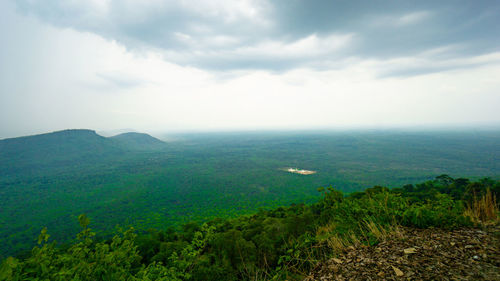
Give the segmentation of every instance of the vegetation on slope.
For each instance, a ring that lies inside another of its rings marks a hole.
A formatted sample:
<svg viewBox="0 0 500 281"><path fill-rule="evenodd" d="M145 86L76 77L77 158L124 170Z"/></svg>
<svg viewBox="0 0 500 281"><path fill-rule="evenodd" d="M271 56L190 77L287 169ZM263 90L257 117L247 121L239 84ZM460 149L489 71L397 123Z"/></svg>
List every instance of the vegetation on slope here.
<svg viewBox="0 0 500 281"><path fill-rule="evenodd" d="M353 243L376 244L380 242L383 233L397 226L454 228L472 225L482 220L490 219L497 220L498 206L494 199L500 192L500 182L487 179L474 182L462 178L456 179L444 175L425 183L390 189L378 186L346 196L333 188L319 189L323 196L318 202L308 205L302 204L283 207L231 219L217 218L202 224L194 223L185 224L181 230L151 230L146 234L137 235L130 229L116 235L110 240L98 241L89 227L89 219L83 214L78 219L83 230L77 235L76 243L60 247L49 241L49 231L44 228L39 237L37 245L27 257L9 258L1 264L0 279L5 280L45 279L54 280L254 280L271 279L278 280L303 278L320 261L326 260L333 255L337 249Z"/></svg>
<svg viewBox="0 0 500 281"><path fill-rule="evenodd" d="M21 176L25 178L35 175L39 175L77 167L84 163L94 164L104 158L116 157L122 150L111 140L101 136L90 130L82 130L67 130L38 135L0 140L0 176L13 178Z"/></svg>
<svg viewBox="0 0 500 281"><path fill-rule="evenodd" d="M159 140L146 134L132 133L127 133L108 138L98 135L94 130L80 129L72 129L37 135L0 140L0 176L4 179L24 180L34 176L46 177L53 175L59 176L61 172L74 172L79 169L109 164L110 161L123 158L124 153L165 148L166 144Z"/></svg>
<svg viewBox="0 0 500 281"><path fill-rule="evenodd" d="M316 188L320 186L332 186L344 192L363 190L375 183L391 187L433 179L437 175L445 173L454 176L463 176L475 179L486 176L498 179L500 174L500 131L470 132L317 132L304 132L193 134L177 136L177 141L167 143L162 150L140 150L124 147L111 138L104 138L91 131L76 130L71 138L62 133L28 137L32 145L23 138L0 141L0 259L30 249L36 245L34 238L45 225L50 230L51 238L64 243L79 230L77 215L84 213L92 218L92 226L98 237L112 237L116 225L135 227L140 232L151 228L162 229L172 226L177 229L189 221L206 221L212 218L228 218L255 213L260 209L270 210L296 203L314 203L320 198ZM316 174L305 176L282 171L285 166L317 171ZM15 142L18 153L11 153L11 149L2 145L7 142ZM49 136L50 142L41 141Z"/></svg>
<svg viewBox="0 0 500 281"><path fill-rule="evenodd" d="M165 149L167 144L164 142L147 134L132 132L127 133L123 133L112 137L110 139L114 140L124 146L124 148L132 150L158 150Z"/></svg>

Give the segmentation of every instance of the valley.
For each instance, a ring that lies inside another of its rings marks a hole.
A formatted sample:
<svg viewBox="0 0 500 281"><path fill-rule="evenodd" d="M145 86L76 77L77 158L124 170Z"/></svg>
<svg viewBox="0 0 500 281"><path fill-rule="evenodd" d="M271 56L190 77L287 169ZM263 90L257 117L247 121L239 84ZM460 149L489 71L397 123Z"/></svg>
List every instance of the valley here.
<svg viewBox="0 0 500 281"><path fill-rule="evenodd" d="M299 132L205 133L176 135L177 141L163 142L148 135L135 133L106 138L88 130L72 130L37 136L0 140L0 228L1 255L6 256L28 250L35 244L33 240L42 227L47 226L54 240L65 242L79 230L75 218L83 212L92 219L93 228L98 229L97 236L106 237L118 226L133 226L142 233L151 228L164 229L168 227L176 228L189 221L203 221L218 217L227 218L292 204L315 202L321 197L316 188L332 186L347 193L366 189L376 184L392 187L429 180L441 174L476 179L483 177L499 178L500 172L500 133L493 131L465 132L401 132L395 131ZM316 173L304 175L282 171L280 167L303 167Z"/></svg>

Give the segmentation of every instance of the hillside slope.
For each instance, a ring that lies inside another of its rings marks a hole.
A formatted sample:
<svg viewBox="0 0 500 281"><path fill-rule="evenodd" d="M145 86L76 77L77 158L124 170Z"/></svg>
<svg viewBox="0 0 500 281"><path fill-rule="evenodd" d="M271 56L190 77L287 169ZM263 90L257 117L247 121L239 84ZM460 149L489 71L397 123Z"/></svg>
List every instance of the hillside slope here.
<svg viewBox="0 0 500 281"><path fill-rule="evenodd" d="M30 253L5 259L0 265L0 280L24 280L28 279L65 280L81 279L83 271L86 280L199 280L222 281L249 280L367 280L499 280L498 205L495 199L500 193L500 182L489 179L472 182L463 178L455 179L442 174L434 180L412 186L390 189L378 186L346 196L333 188L320 189L324 197L312 204L297 204L233 218L215 218L204 223L190 222L179 228L154 229L137 233L131 228L115 235L112 239L99 239L89 226L91 220L84 214L77 217L82 229L74 242L59 248L53 242L52 227L43 228L38 239L38 244Z"/></svg>
<svg viewBox="0 0 500 281"><path fill-rule="evenodd" d="M47 166L49 158L38 158L42 164L21 166L13 173L5 175L16 163L16 156L1 162L0 193L0 256L31 249L35 243L33 239L44 225L51 229L51 238L64 242L76 232L75 216L84 213L93 218L93 226L105 233L111 233L116 225L131 225L142 231L167 225L176 227L191 220L199 221L219 217L227 218L292 204L315 202L320 198L316 188L332 186L347 192L361 190L375 183L392 187L425 180L444 173L454 176L490 176L498 180L500 168L500 132L447 134L443 132L414 134L400 133L378 133L272 134L192 134L167 143L164 150L137 150L127 149L113 138L103 138L90 131L88 137L100 142L110 143L120 151L106 158L106 153L94 153L90 160L82 161L83 157L72 157L69 161ZM296 167L318 171L316 174L304 176L283 171L281 167Z"/></svg>
<svg viewBox="0 0 500 281"><path fill-rule="evenodd" d="M98 161L105 158L117 155L124 150L118 146L111 140L96 134L96 132L91 130L77 129L79 130L67 130L38 135L15 138L0 140L0 175L25 174L31 174L59 168L77 167L85 163Z"/></svg>
<svg viewBox="0 0 500 281"><path fill-rule="evenodd" d="M133 132L129 132L110 137L110 139L114 140L120 144L126 149L135 150L156 150L161 149L166 147L166 143L162 141L147 134Z"/></svg>
<svg viewBox="0 0 500 281"><path fill-rule="evenodd" d="M91 167L108 163L123 158L126 152L154 150L164 147L165 143L146 134L134 133L127 133L109 138L98 135L94 130L80 129L72 129L43 134L0 140L0 176L19 176L26 177L32 175L41 175L45 176L63 171L72 171L86 166Z"/></svg>

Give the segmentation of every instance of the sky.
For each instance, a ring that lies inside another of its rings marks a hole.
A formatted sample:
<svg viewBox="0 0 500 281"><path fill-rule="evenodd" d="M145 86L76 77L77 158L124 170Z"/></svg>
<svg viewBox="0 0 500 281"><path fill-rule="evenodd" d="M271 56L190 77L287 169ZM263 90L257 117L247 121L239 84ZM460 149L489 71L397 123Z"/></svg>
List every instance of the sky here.
<svg viewBox="0 0 500 281"><path fill-rule="evenodd" d="M151 132L357 128L476 126L500 126L500 1L436 1L374 0L370 1L298 0L120 0L1 0L0 8L0 138L32 134L71 128L85 128L103 131L131 128L136 131Z"/></svg>

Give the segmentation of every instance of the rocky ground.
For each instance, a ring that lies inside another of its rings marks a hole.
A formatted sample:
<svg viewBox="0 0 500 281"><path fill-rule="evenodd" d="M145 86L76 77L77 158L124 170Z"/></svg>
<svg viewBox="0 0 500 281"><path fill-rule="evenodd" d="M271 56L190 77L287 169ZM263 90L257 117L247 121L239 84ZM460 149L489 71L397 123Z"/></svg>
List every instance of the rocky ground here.
<svg viewBox="0 0 500 281"><path fill-rule="evenodd" d="M347 248L337 257L317 266L315 270L304 280L458 280L500 280L500 225L492 225L478 229L461 229L449 231L440 229L424 229L402 228L398 234L375 246L351 246Z"/></svg>

